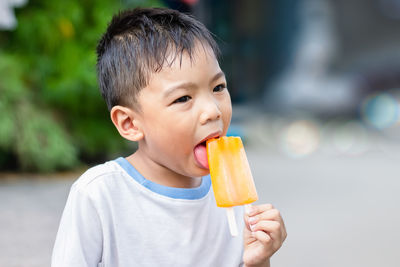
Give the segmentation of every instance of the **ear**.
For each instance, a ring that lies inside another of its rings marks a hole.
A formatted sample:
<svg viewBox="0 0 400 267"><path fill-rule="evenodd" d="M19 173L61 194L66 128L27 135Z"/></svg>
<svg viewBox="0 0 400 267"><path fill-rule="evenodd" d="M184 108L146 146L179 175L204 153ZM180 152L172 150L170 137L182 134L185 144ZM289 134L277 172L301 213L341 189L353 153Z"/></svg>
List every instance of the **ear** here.
<svg viewBox="0 0 400 267"><path fill-rule="evenodd" d="M121 106L114 106L111 110L110 115L113 123L117 129L120 135L126 139L132 141L138 141L144 138L144 134L140 126L139 115L135 111L130 108L125 107Z"/></svg>

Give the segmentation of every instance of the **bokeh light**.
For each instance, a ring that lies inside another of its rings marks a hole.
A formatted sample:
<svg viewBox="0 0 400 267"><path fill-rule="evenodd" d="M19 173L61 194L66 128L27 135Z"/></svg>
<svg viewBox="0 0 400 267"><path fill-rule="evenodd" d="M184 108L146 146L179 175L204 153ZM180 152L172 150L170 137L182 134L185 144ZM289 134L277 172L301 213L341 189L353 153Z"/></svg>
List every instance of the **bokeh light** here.
<svg viewBox="0 0 400 267"><path fill-rule="evenodd" d="M374 95L367 97L362 106L362 117L365 122L369 125L377 129L381 130L392 126L399 122L399 109L400 109L398 101L389 93L382 93L380 94Z"/></svg>
<svg viewBox="0 0 400 267"><path fill-rule="evenodd" d="M289 124L287 128L284 130L282 144L284 152L290 156L294 158L298 158L306 156L311 154L316 151L319 145L320 141L320 135L319 130L317 124L309 120L299 120Z"/></svg>

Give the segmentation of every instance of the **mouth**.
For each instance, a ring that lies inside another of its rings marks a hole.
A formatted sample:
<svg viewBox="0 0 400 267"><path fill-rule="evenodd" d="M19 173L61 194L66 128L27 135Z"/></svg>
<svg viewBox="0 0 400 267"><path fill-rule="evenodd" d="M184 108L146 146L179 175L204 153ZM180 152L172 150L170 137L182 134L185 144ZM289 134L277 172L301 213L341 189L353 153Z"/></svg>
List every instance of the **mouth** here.
<svg viewBox="0 0 400 267"><path fill-rule="evenodd" d="M207 140L220 137L221 133L222 132L214 132L203 139L195 146L194 151L194 157L196 161L201 167L205 169L209 169L208 159L207 157L206 144Z"/></svg>
<svg viewBox="0 0 400 267"><path fill-rule="evenodd" d="M207 140L211 139L218 138L221 136L221 132L219 131L217 132L213 132L215 133L210 134L202 140L201 140L199 144L203 144L206 145Z"/></svg>

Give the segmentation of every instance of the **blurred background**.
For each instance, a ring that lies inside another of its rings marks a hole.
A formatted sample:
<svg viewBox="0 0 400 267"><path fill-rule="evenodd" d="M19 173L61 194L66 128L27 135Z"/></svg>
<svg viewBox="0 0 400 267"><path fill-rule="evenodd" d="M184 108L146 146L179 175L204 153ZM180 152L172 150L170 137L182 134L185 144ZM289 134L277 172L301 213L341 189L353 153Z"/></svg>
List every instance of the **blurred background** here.
<svg viewBox="0 0 400 267"><path fill-rule="evenodd" d="M400 236L399 194L400 122L400 0L218 0L119 0L56 1L42 0L0 0L0 248L0 266L49 266L51 252L61 214L71 185L88 167L132 152L137 147L121 139L113 126L97 86L95 68L96 61L95 46L113 14L121 9L139 6L164 6L190 13L199 19L214 33L222 51L221 66L227 76L234 112L229 134L243 136L261 202L272 203L281 210L288 229L288 239L272 261L274 266L296 267L377 266L391 267L400 266L398 256Z"/></svg>

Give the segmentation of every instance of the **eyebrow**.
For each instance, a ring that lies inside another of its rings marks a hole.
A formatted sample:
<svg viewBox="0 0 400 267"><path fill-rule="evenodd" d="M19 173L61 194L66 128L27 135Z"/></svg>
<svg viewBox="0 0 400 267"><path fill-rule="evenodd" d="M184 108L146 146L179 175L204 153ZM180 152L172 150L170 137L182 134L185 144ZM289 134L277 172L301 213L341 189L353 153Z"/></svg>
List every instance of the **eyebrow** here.
<svg viewBox="0 0 400 267"><path fill-rule="evenodd" d="M213 82L221 77L225 77L225 74L222 70L215 75L214 76L211 80L211 82Z"/></svg>
<svg viewBox="0 0 400 267"><path fill-rule="evenodd" d="M165 91L164 96L165 98L169 96L172 92L178 89L183 88L193 89L197 88L197 85L195 83L191 82L183 82L183 83L173 86L169 88ZM215 81L222 77L225 77L225 75L223 71L222 70L215 75L213 77L210 81L210 83L214 82Z"/></svg>

